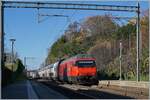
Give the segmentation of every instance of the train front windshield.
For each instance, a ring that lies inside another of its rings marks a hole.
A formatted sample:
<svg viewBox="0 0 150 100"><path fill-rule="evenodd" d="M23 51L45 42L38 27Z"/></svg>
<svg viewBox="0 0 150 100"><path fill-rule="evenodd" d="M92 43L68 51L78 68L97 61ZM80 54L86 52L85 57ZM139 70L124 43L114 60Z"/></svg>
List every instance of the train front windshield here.
<svg viewBox="0 0 150 100"><path fill-rule="evenodd" d="M76 66L81 67L96 67L96 65L95 61L91 60L83 60L85 61L81 60L83 61L78 61L76 62Z"/></svg>

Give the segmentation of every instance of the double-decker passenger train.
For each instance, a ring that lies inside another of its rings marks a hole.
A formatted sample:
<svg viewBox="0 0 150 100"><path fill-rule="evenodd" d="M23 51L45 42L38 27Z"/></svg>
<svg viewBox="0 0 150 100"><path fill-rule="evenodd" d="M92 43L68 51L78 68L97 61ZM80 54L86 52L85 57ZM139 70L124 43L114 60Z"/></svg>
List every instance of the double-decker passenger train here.
<svg viewBox="0 0 150 100"><path fill-rule="evenodd" d="M41 69L43 72L44 73L40 73L40 69L38 73L44 75L38 75L43 77L40 78L49 78L53 80L57 80L63 82L79 84L92 84L90 85L98 84L97 74L97 70L95 58L89 55L85 54L80 54L78 55L77 55L73 57L63 60L65 59L63 59L45 67L43 69L45 68L45 71Z"/></svg>

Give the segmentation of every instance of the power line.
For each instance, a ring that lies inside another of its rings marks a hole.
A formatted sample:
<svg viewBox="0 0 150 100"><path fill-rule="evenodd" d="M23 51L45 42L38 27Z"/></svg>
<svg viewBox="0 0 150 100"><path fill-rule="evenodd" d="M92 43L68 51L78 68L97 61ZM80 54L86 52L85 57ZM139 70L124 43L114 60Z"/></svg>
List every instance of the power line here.
<svg viewBox="0 0 150 100"><path fill-rule="evenodd" d="M68 17L70 16L58 14L52 14L54 15L50 14L42 14L38 13L38 23L43 22L44 21L50 17L64 17L65 18L66 17L68 21ZM48 17L42 20L40 20L40 17L45 17L43 16Z"/></svg>
<svg viewBox="0 0 150 100"><path fill-rule="evenodd" d="M75 10L69 18L68 16L68 21L67 22L64 26L59 32L62 32L67 26L69 22L71 23L73 17L77 11Z"/></svg>

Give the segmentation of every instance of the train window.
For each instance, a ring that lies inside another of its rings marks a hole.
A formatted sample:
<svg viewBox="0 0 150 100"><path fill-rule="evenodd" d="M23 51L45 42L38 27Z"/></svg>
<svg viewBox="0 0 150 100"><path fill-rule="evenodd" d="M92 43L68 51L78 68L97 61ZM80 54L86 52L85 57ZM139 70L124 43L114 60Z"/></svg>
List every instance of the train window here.
<svg viewBox="0 0 150 100"><path fill-rule="evenodd" d="M91 61L87 60L83 60L85 61L77 61L75 65L79 67L95 67L96 65L95 61L89 60Z"/></svg>

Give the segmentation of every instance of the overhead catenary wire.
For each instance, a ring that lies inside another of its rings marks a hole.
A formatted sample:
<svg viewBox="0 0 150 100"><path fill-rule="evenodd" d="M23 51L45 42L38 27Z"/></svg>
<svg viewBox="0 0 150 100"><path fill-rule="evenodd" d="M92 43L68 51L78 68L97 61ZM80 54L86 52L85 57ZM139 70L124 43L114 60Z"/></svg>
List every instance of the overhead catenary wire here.
<svg viewBox="0 0 150 100"><path fill-rule="evenodd" d="M68 23L72 23L73 17L77 12L76 9L72 14L72 15L68 17L68 21L67 22L64 26L59 32L60 33L65 30L65 29L68 25Z"/></svg>

